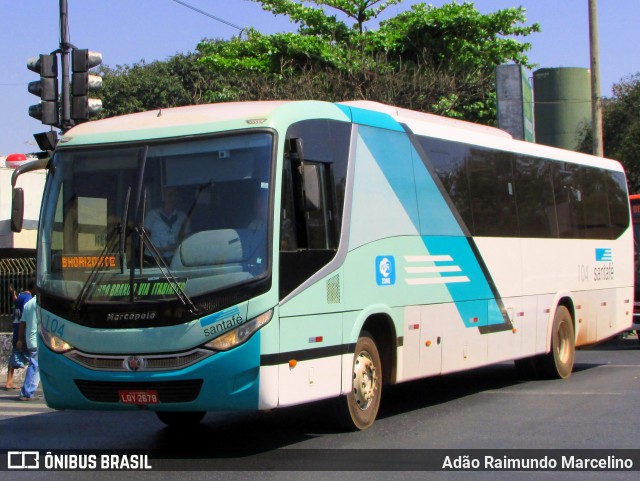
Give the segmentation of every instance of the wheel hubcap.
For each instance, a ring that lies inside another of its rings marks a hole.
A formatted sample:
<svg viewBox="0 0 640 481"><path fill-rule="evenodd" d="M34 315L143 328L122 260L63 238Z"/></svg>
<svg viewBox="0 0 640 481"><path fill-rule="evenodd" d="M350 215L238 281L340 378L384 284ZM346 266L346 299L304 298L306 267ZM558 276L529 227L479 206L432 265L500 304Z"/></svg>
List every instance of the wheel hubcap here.
<svg viewBox="0 0 640 481"><path fill-rule="evenodd" d="M354 364L353 383L353 392L357 406L362 410L366 410L370 405L374 398L378 383L377 372L375 365L368 352L362 351L357 356Z"/></svg>
<svg viewBox="0 0 640 481"><path fill-rule="evenodd" d="M569 351L568 338L569 337L568 328L566 322L562 322L559 326L558 330L557 347L557 352L559 360L563 363L565 363L568 361L570 350Z"/></svg>

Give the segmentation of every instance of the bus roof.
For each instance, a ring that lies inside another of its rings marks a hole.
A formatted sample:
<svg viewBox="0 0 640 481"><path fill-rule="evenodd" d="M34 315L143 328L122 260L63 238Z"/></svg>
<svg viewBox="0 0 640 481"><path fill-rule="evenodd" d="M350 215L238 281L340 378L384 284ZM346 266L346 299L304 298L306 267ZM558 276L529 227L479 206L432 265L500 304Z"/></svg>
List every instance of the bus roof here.
<svg viewBox="0 0 640 481"><path fill-rule="evenodd" d="M510 134L497 128L455 119L444 117L438 115L411 110L371 101L350 101L338 103L341 105L352 106L363 109L386 113L396 118L397 122L409 124L417 122L433 126L444 127L452 129L459 129L471 132L475 132L487 135L492 135L503 138L512 139Z"/></svg>
<svg viewBox="0 0 640 481"><path fill-rule="evenodd" d="M276 117L284 123L313 118L335 119L347 121L346 115L333 103L317 101L257 101L253 102L241 102L206 104L161 109L102 119L80 124L67 132L61 139L59 146L99 144L191 136L234 130L261 127L272 127Z"/></svg>
<svg viewBox="0 0 640 481"><path fill-rule="evenodd" d="M331 118L345 121L350 119L348 111L357 109L361 112L374 112L387 115L389 120L396 125L405 124L416 134L546 158L622 171L622 167L618 162L585 154L517 140L507 133L496 128L401 108L370 101L354 101L335 103L319 101L256 101L207 104L162 109L108 118L80 124L67 132L60 141L60 147L67 145L83 145L176 137L260 126L269 127L273 118L281 116L291 122L314 118Z"/></svg>
<svg viewBox="0 0 640 481"><path fill-rule="evenodd" d="M617 171L623 171L621 164L614 160L597 157L587 154L519 140L515 139L508 133L496 128L430 114L418 112L369 101L343 102L340 104L388 114L393 117L400 123L404 123L416 134L507 151L517 152L522 154L599 167Z"/></svg>
<svg viewBox="0 0 640 481"><path fill-rule="evenodd" d="M212 122L267 117L273 110L288 102L280 101L262 101L260 102L247 102L204 104L153 110L102 119L80 124L68 132L72 137L109 132L119 132L131 130L142 131L149 129L155 129L188 125L195 125L204 123L208 124Z"/></svg>

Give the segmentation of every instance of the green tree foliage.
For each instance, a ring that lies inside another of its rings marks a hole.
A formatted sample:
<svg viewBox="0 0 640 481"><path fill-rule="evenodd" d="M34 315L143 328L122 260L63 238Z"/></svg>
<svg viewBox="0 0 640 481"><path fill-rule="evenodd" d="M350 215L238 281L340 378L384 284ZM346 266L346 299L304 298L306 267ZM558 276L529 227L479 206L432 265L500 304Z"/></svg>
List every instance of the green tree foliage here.
<svg viewBox="0 0 640 481"><path fill-rule="evenodd" d="M226 72L241 75L248 73L253 77L260 73L269 86L272 95L278 83L284 83L279 90L291 98L300 98L300 92L312 93L312 97L334 101L350 99L365 99L382 101L405 107L488 123L496 122L494 67L504 62L513 62L529 66L525 53L531 46L515 39L539 31L539 25L521 26L526 21L523 8L510 8L487 14L479 13L472 3L451 3L438 8L423 4L414 5L410 10L380 24L378 30L366 30L363 25L400 0L316 0L309 2L290 0L253 0L260 2L264 9L278 15L286 15L299 26L298 33L264 35L252 29L228 42L219 40L201 42L198 47L203 65L215 72ZM221 88L223 92L244 100L255 97L255 92ZM211 92L208 96L211 101L220 98L220 92ZM352 22L352 26L338 19L338 14ZM325 11L338 11L335 15L328 15ZM297 86L288 94L287 86Z"/></svg>
<svg viewBox="0 0 640 481"><path fill-rule="evenodd" d="M103 108L99 117L108 117L141 111L200 103L205 93L212 85L206 80L210 75L203 66L197 63L195 53L186 55L177 55L166 61L156 61L148 64L143 61L129 66L119 66L112 68L105 66L101 67L100 72L103 78L103 87L98 94L103 101Z"/></svg>
<svg viewBox="0 0 640 481"><path fill-rule="evenodd" d="M640 72L622 80L613 86L613 96L605 100L603 104L603 144L605 157L619 160L625 166L630 193L640 193ZM585 131L580 150L586 152L592 152L592 134L590 128Z"/></svg>
<svg viewBox="0 0 640 481"><path fill-rule="evenodd" d="M531 47L530 43L520 43L515 37L525 37L540 30L540 25L518 26L526 21L524 8L510 8L487 14L480 14L472 3L450 3L438 8L424 4L414 4L410 10L382 23L377 35L381 41L381 46L391 54L405 61L426 61L435 66L452 66L457 69L490 69L502 63L511 62L531 67L525 54Z"/></svg>
<svg viewBox="0 0 640 481"><path fill-rule="evenodd" d="M278 15L288 15L292 21L301 24L300 34L330 36L341 42L349 37L349 29L345 23L338 21L335 15L329 17L322 8L305 7L303 1L287 0L251 0L261 3L264 9ZM364 24L376 17L390 6L400 3L402 0L361 0L311 0L305 3L312 3L320 7L325 6L337 10L355 22L351 29L361 34L364 32Z"/></svg>
<svg viewBox="0 0 640 481"><path fill-rule="evenodd" d="M523 8L509 8L485 15L478 12L472 3L451 3L438 8L426 4L413 5L411 9L380 24L377 29L367 28L369 23L392 5L402 0L251 0L262 4L263 9L275 15L285 15L298 26L297 32L266 35L250 28L230 40L215 39L202 41L197 47L197 53L177 56L166 62L143 63L112 69L104 68L104 116L170 106L208 102L283 99L319 99L333 101L364 99L491 124L495 122L495 97L494 66L508 61L528 65L526 54L531 45L517 40L539 30L539 25L524 26L525 18Z"/></svg>
<svg viewBox="0 0 640 481"><path fill-rule="evenodd" d="M479 13L472 3L458 4L454 2L438 8L431 5L415 4L410 10L382 23L376 36L377 48L385 51L387 59L396 64L412 63L418 71L436 71L449 81L428 105L421 105L422 109L452 117L486 123L494 123L496 119L494 66L510 62L532 67L525 53L532 45L515 39L540 31L539 25L521 26L526 20L524 8L509 8L486 14Z"/></svg>

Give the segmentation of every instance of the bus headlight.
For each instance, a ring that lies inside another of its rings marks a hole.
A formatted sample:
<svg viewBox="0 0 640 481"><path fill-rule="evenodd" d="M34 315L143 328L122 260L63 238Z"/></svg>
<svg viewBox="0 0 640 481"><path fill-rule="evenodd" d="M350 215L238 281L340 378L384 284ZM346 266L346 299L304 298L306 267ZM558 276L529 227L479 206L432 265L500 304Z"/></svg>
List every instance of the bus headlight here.
<svg viewBox="0 0 640 481"><path fill-rule="evenodd" d="M204 347L220 351L225 351L237 346L245 342L257 331L265 325L271 320L273 314L273 310L270 310L250 320L238 327L218 337L212 341L204 345Z"/></svg>
<svg viewBox="0 0 640 481"><path fill-rule="evenodd" d="M40 324L39 331L40 337L46 346L51 350L57 353L63 353L74 349L73 346L54 334L42 328Z"/></svg>

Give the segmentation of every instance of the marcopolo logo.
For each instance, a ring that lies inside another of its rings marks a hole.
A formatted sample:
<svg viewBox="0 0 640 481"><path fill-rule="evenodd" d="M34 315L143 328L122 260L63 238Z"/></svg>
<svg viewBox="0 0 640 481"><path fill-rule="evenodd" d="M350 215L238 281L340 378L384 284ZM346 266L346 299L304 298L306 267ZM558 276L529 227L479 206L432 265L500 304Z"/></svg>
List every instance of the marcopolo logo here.
<svg viewBox="0 0 640 481"><path fill-rule="evenodd" d="M396 281L396 275L395 260L393 256L390 256L377 256L375 261L376 271L376 279L377 285L381 286L385 286L394 285Z"/></svg>
<svg viewBox="0 0 640 481"><path fill-rule="evenodd" d="M136 372L140 370L144 370L147 365L145 358L138 356L129 356L124 359L123 363L123 367L127 370L132 372Z"/></svg>

